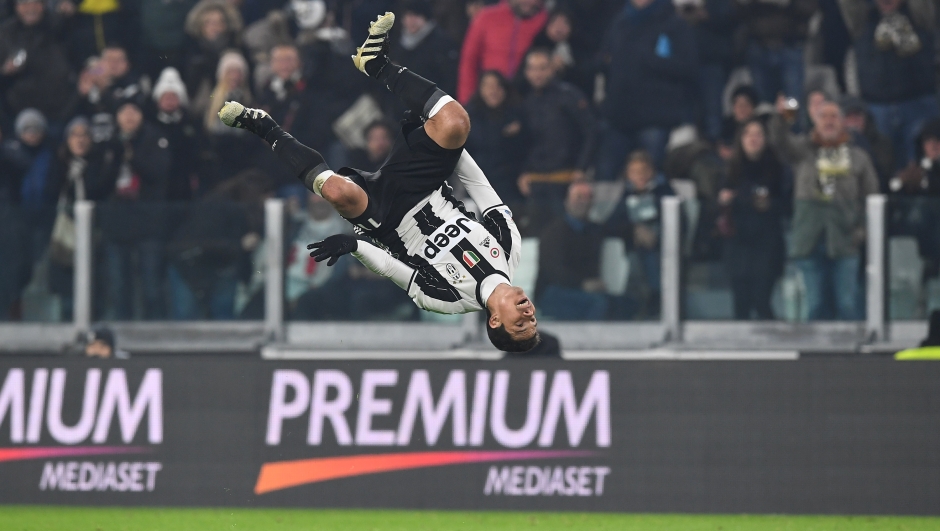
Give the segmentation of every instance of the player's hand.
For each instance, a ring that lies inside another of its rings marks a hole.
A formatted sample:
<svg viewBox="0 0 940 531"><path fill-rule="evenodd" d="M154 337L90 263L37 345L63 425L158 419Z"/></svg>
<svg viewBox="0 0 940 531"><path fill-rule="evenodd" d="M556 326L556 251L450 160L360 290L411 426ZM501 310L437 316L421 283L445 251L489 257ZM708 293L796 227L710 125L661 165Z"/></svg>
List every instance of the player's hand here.
<svg viewBox="0 0 940 531"><path fill-rule="evenodd" d="M307 245L307 249L311 251L310 256L314 258L316 262L321 262L329 258L326 266L333 266L341 256L358 250L358 240L352 236L341 234L328 237L320 242Z"/></svg>

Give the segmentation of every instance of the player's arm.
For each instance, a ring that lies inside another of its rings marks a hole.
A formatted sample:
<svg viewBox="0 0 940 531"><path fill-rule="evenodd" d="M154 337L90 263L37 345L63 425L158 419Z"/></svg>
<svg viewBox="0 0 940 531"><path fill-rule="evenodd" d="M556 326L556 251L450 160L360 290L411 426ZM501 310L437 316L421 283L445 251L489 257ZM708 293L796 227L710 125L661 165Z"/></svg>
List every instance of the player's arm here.
<svg viewBox="0 0 940 531"><path fill-rule="evenodd" d="M379 275L388 278L401 288L407 290L414 273L412 268L394 258L386 252L368 243L349 235L340 234L331 236L321 241L308 245L312 257L318 262L329 259L326 265L331 266L343 255L350 253L369 269Z"/></svg>
<svg viewBox="0 0 940 531"><path fill-rule="evenodd" d="M475 202L481 213L486 213L486 211L495 206L502 205L502 201L489 182L482 170L466 150L463 151L456 167L455 172L471 198Z"/></svg>

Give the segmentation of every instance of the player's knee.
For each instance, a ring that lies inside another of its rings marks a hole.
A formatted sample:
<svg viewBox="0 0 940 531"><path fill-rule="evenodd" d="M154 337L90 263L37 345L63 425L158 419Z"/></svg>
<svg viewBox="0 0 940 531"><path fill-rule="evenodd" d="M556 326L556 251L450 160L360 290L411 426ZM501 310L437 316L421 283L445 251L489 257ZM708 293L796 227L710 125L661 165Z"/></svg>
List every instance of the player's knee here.
<svg viewBox="0 0 940 531"><path fill-rule="evenodd" d="M440 120L440 128L447 144L445 147L453 149L463 146L470 132L470 119L465 109L454 101L447 104L435 118Z"/></svg>

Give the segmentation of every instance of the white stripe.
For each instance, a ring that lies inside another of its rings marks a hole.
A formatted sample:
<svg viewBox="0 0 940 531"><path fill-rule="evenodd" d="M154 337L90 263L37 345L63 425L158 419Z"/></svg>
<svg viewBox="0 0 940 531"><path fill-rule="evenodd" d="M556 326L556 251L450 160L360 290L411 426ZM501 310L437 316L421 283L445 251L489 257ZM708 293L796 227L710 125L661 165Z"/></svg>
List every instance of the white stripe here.
<svg viewBox="0 0 940 531"><path fill-rule="evenodd" d="M428 115L428 119L434 116L449 102L455 101L451 96L445 95L434 105Z"/></svg>

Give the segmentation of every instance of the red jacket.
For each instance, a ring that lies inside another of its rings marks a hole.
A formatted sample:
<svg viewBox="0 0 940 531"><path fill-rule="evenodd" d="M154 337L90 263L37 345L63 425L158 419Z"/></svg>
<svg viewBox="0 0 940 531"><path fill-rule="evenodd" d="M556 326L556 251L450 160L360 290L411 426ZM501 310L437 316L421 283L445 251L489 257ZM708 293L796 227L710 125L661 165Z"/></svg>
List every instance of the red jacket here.
<svg viewBox="0 0 940 531"><path fill-rule="evenodd" d="M463 44L459 72L457 97L460 102L467 103L476 91L480 73L486 70L496 70L511 78L515 75L535 36L541 31L547 20L548 16L544 10L529 19L517 18L507 3L502 2L496 5L485 8L479 12L470 25Z"/></svg>

